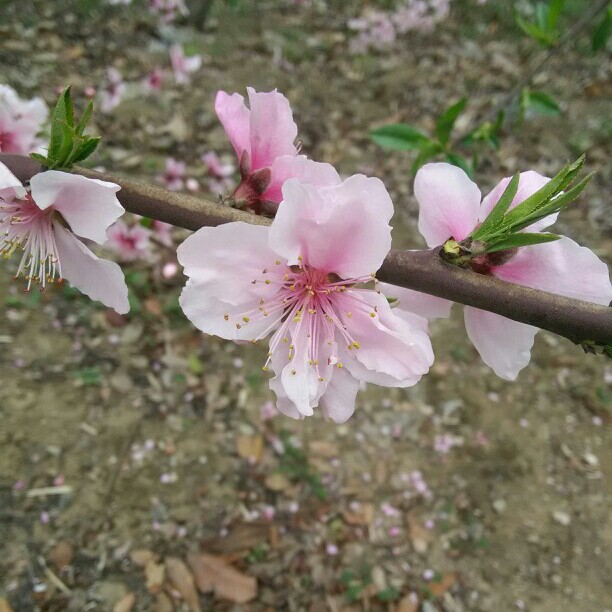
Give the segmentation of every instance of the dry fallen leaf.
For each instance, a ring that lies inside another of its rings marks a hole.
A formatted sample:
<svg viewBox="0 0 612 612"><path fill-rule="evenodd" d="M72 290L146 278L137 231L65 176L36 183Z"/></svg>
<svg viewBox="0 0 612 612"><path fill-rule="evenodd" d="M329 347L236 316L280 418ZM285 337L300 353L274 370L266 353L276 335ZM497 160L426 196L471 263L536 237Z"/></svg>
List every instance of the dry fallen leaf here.
<svg viewBox="0 0 612 612"><path fill-rule="evenodd" d="M419 554L424 554L428 548L432 538L431 532L425 528L417 517L414 511L412 511L407 516L408 531L410 540L414 550Z"/></svg>
<svg viewBox="0 0 612 612"><path fill-rule="evenodd" d="M165 559L166 573L166 577L171 586L178 591L193 612L200 612L201 609L193 575L185 563L181 559L169 557Z"/></svg>
<svg viewBox="0 0 612 612"><path fill-rule="evenodd" d="M241 435L236 439L236 444L238 455L243 458L255 463L259 461L262 455L264 446L262 436L258 435L254 436Z"/></svg>
<svg viewBox="0 0 612 612"><path fill-rule="evenodd" d="M51 551L49 555L50 560L58 572L60 572L66 567L70 565L74 556L74 551L73 547L69 542L62 540L57 543Z"/></svg>
<svg viewBox="0 0 612 612"><path fill-rule="evenodd" d="M270 524L266 521L258 521L249 523L238 523L230 528L229 534L223 537L216 537L205 542L204 546L207 550L224 555L231 553L238 553L247 552L251 550L268 539Z"/></svg>
<svg viewBox="0 0 612 612"><path fill-rule="evenodd" d="M130 558L134 564L140 567L145 567L150 563L148 562L156 561L156 555L151 550L145 549L137 549L130 552Z"/></svg>
<svg viewBox="0 0 612 612"><path fill-rule="evenodd" d="M265 486L269 489L273 491L282 491L289 487L289 482L287 478L282 474L278 473L274 473L267 476L265 480Z"/></svg>
<svg viewBox="0 0 612 612"><path fill-rule="evenodd" d="M227 599L233 602L242 604L252 600L257 596L257 583L256 579L240 572L230 566L224 558L206 554L193 552L188 554L187 560L194 573L198 589L203 593L214 591L216 597Z"/></svg>
<svg viewBox="0 0 612 612"><path fill-rule="evenodd" d="M145 567L146 587L153 594L159 593L164 582L165 574L165 568L164 564L158 564L151 560Z"/></svg>
<svg viewBox="0 0 612 612"><path fill-rule="evenodd" d="M156 597L155 605L154 610L156 612L173 612L173 605L170 599L164 592L160 592Z"/></svg>
<svg viewBox="0 0 612 612"><path fill-rule="evenodd" d="M346 523L350 525L369 525L373 522L375 514L374 504L368 503L362 503L355 509L347 510L342 512L342 515Z"/></svg>
<svg viewBox="0 0 612 612"><path fill-rule="evenodd" d="M418 598L414 594L410 594L399 601L398 606L396 612L417 612L419 607L419 602Z"/></svg>
<svg viewBox="0 0 612 612"><path fill-rule="evenodd" d="M5 598L0 597L0 612L13 612L13 609Z"/></svg>
<svg viewBox="0 0 612 612"><path fill-rule="evenodd" d="M125 595L118 601L113 608L113 612L130 612L135 604L136 600L135 594L130 592Z"/></svg>
<svg viewBox="0 0 612 612"><path fill-rule="evenodd" d="M454 573L445 573L439 581L433 581L428 583L427 587L429 590L435 597L439 597L443 595L456 583L457 579L457 575Z"/></svg>
<svg viewBox="0 0 612 612"><path fill-rule="evenodd" d="M339 453L337 445L332 442L323 440L316 440L309 443L309 450L312 454L320 456L326 458L332 458L338 456Z"/></svg>

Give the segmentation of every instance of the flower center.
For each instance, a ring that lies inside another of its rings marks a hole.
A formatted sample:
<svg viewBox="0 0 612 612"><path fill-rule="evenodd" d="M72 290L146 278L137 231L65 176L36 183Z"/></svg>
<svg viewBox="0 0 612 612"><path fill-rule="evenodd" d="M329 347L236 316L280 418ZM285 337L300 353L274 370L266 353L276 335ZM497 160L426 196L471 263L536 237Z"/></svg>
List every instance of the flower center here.
<svg viewBox="0 0 612 612"><path fill-rule="evenodd" d="M319 380L324 380L319 367L325 365L343 368L338 356L338 342L345 342L348 350L359 349L360 345L351 334L344 321L352 317L353 312L367 310L370 317L375 318L378 312L359 295L360 290L353 289L355 285L372 281L375 275L357 278L343 279L335 275L300 264L290 268L283 276L270 274L267 268L252 283L269 285L275 293L267 300L262 298L257 309L244 313L236 324L237 329L264 318L269 318L270 323L252 342L256 342L264 337L280 324L270 341L270 351L264 369L266 370L272 356L284 343L288 347L287 358L290 362L296 354L306 355L308 365L314 367ZM275 264L280 267L281 261L276 260ZM224 320L230 320L227 313Z"/></svg>
<svg viewBox="0 0 612 612"><path fill-rule="evenodd" d="M0 131L0 152L12 152L15 144L15 138L13 132L4 132Z"/></svg>
<svg viewBox="0 0 612 612"><path fill-rule="evenodd" d="M0 202L0 227L2 231L0 238L0 255L5 259L9 259L15 252L22 253L20 264L13 280L23 275L27 281L26 292L30 290L32 282L40 285L40 290L43 291L46 285L57 281L62 283L61 268L52 224L54 213L52 209L40 210L33 201L29 194L25 199L11 202Z"/></svg>

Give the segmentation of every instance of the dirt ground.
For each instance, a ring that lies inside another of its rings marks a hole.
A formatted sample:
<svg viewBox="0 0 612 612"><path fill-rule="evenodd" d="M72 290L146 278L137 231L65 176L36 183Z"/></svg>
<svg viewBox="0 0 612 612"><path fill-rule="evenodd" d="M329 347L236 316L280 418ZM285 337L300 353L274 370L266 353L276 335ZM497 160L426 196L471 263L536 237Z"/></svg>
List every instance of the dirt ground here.
<svg viewBox="0 0 612 612"><path fill-rule="evenodd" d="M531 364L513 384L494 377L467 340L458 305L452 319L431 325L436 361L429 376L414 388L402 390L369 386L359 394L355 415L341 427L317 417L300 422L268 414L273 397L261 368L265 348L237 346L199 334L177 310L182 275L167 278L160 272L174 254L161 246L146 261L126 266L134 306L128 318L116 317L71 290L23 294L3 265L0 288L0 610L327 610L608 612L612 609L610 500L612 365L547 332L538 334ZM129 83L138 83L155 65L168 66L167 46L176 40L203 56L203 65L188 88L175 86L170 76L160 96L142 96L132 84L118 109L93 121L105 142L94 163L116 173L154 181L168 155L187 162L191 176L206 184L200 154L211 149L229 156L231 151L212 109L215 90L278 89L290 98L305 150L311 157L334 163L341 173L365 172L383 178L396 205L394 247L421 247L409 171L410 153L384 152L367 138L372 127L403 120L430 130L437 112L465 94L470 100L460 128L488 110L519 78L535 45L515 30L502 3L455 2L450 18L431 33L404 34L389 51L358 57L347 52L347 19L358 14L363 3L242 3L237 10L217 8L203 33L184 26L157 26L145 10L90 2L22 1L0 6L0 81L52 103L57 88L71 83L81 104L83 88L101 84L109 64L118 68ZM561 117L536 117L503 137L500 151L489 153L476 173L483 190L519 168L553 173L583 150L597 176L577 207L563 215L556 229L590 247L610 263L612 256L609 207L610 64L588 51L588 41L579 40L559 51L535 79L536 86L555 95L563 108ZM454 442L447 454L435 449L440 435ZM202 592L193 600L192 572ZM177 229L176 243L188 233Z"/></svg>

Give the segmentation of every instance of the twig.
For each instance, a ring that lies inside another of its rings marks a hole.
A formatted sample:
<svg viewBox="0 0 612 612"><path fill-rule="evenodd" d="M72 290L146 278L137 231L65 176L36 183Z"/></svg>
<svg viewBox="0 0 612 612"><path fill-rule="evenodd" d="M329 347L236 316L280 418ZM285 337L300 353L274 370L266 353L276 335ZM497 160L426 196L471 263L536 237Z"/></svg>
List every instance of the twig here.
<svg viewBox="0 0 612 612"><path fill-rule="evenodd" d="M52 495L64 495L71 494L73 490L71 486L67 485L60 485L62 486L43 487L41 488L31 489L26 492L26 498L42 497Z"/></svg>
<svg viewBox="0 0 612 612"><path fill-rule="evenodd" d="M495 313L514 320L556 333L577 343L592 342L605 345L612 344L612 308L560 296L510 283L447 264L435 249L422 251L391 250L377 274L379 280L412 289ZM191 230L237 221L269 226L271 220L181 193L172 192L157 186L83 169L77 167L74 171L89 177L114 182L121 186L119 198L126 210ZM0 154L0 161L8 166L20 180L27 181L41 168L37 163L23 156Z"/></svg>

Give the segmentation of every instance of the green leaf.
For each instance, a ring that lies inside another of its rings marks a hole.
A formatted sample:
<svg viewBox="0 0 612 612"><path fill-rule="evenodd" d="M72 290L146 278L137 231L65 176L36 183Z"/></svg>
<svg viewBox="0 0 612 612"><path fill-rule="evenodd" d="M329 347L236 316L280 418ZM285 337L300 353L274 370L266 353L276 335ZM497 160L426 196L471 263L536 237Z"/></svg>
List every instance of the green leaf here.
<svg viewBox="0 0 612 612"><path fill-rule="evenodd" d="M90 100L76 128L75 133L79 136L83 135L85 129L91 117L93 112L94 106L93 100Z"/></svg>
<svg viewBox="0 0 612 612"><path fill-rule="evenodd" d="M464 157L462 155L450 152L447 152L445 156L447 161L453 165L458 167L462 169L470 178L473 178L473 169L469 161Z"/></svg>
<svg viewBox="0 0 612 612"><path fill-rule="evenodd" d="M517 193L520 180L520 174L518 171L509 182L500 199L479 227L472 233L472 238L486 241L487 235L502 224L504 217Z"/></svg>
<svg viewBox="0 0 612 612"><path fill-rule="evenodd" d="M549 0L548 12L547 25L548 30L556 33L559 18L563 10L564 6L564 0Z"/></svg>
<svg viewBox="0 0 612 612"><path fill-rule="evenodd" d="M430 139L416 128L407 124L390 124L374 130L370 134L371 139L380 146L391 149L400 150L411 150L420 149L423 144L430 142Z"/></svg>
<svg viewBox="0 0 612 612"><path fill-rule="evenodd" d="M498 240L488 242L486 248L486 252L490 253L543 243L555 241L562 237L551 233L534 233L518 232Z"/></svg>
<svg viewBox="0 0 612 612"><path fill-rule="evenodd" d="M414 175L421 166L444 150L439 143L432 142L424 145L420 150L420 151L413 163L411 167L411 171Z"/></svg>
<svg viewBox="0 0 612 612"><path fill-rule="evenodd" d="M558 115L561 113L561 109L553 97L543 92L535 91L531 91L529 94L528 108L540 113L540 114L553 115Z"/></svg>
<svg viewBox="0 0 612 612"><path fill-rule="evenodd" d="M593 33L592 46L593 51L599 51L606 48L608 39L612 28L612 8L608 8L602 20L598 25Z"/></svg>
<svg viewBox="0 0 612 612"><path fill-rule="evenodd" d="M36 153L30 153L30 158L44 165L48 164L47 163L47 158L44 156L40 154Z"/></svg>
<svg viewBox="0 0 612 612"><path fill-rule="evenodd" d="M91 137L84 141L77 150L70 160L71 164L77 163L84 160L92 155L95 151L100 143L101 139L100 137Z"/></svg>
<svg viewBox="0 0 612 612"><path fill-rule="evenodd" d="M48 151L48 161L52 164L57 161L57 154L62 144L63 140L64 128L67 124L67 116L66 99L70 94L70 88L67 88L60 96L52 113L51 118L51 126L50 141Z"/></svg>
<svg viewBox="0 0 612 612"><path fill-rule="evenodd" d="M467 98L465 97L460 100L446 109L436 120L436 126L435 130L436 136L441 145L445 145L448 143L452 129L457 119L466 106Z"/></svg>

